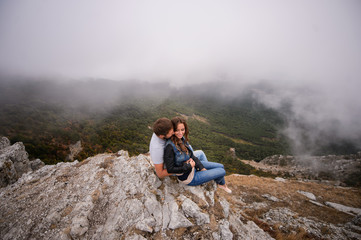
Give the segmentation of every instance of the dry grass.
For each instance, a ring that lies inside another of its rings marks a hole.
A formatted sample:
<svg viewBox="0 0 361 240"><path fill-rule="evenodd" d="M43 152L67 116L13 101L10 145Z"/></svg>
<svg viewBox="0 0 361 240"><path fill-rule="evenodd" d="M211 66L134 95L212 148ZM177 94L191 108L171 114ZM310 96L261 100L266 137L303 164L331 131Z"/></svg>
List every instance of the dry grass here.
<svg viewBox="0 0 361 240"><path fill-rule="evenodd" d="M297 192L298 191L303 191L313 193L316 197L318 202L324 204L325 201L333 202L352 207L361 208L361 189L337 187L318 183L305 182L301 182L294 180L288 180L285 182L280 182L270 178L265 178L253 176L237 176L231 175L226 177L229 186L234 191L234 195L243 196L243 200L248 204L251 204L255 202L266 202L270 208L286 207L296 213L300 216L309 217L311 216L323 221L336 224L341 223L345 223L351 220L354 217L329 207L323 207L312 204L308 198ZM281 201L277 202L272 202L263 197L262 197L265 193L276 197ZM254 210L255 216L263 213L262 209Z"/></svg>
<svg viewBox="0 0 361 240"><path fill-rule="evenodd" d="M349 207L361 208L361 188L349 188L332 186L324 184L311 182L302 182L295 180L288 180L285 182L280 182L273 179L254 176L234 175L230 175L226 177L226 182L233 192L232 194L228 194L223 191L217 191L217 195L226 198L233 208L241 209L245 215L246 219L254 221L257 225L276 239L285 239L289 240L306 239L314 239L315 236L311 236L305 229L293 229L293 231L286 232L280 231L276 225L271 226L262 220L263 214L267 212L271 209L282 208L287 208L296 213L296 217L304 217L315 220L335 224L344 224L352 220L354 216L347 214L326 206L318 206L310 202L308 198L296 191L303 191L312 193L316 196L317 202L323 204L327 201L341 204ZM263 197L264 194L268 194L281 200L277 202L271 201ZM260 203L260 207L250 207L250 205Z"/></svg>
<svg viewBox="0 0 361 240"><path fill-rule="evenodd" d="M101 168L108 169L114 168L113 167L114 163L114 159L115 157L114 156L106 158L103 162L97 165L98 166Z"/></svg>
<svg viewBox="0 0 361 240"><path fill-rule="evenodd" d="M277 232L274 237L277 240L302 240L315 239L315 237L309 234L305 229L301 228L300 228L298 229L297 229L296 233L284 234L279 233L281 232Z"/></svg>
<svg viewBox="0 0 361 240"><path fill-rule="evenodd" d="M99 198L101 194L101 191L98 189L97 189L92 193L91 197L92 195L92 202L94 202L98 201Z"/></svg>

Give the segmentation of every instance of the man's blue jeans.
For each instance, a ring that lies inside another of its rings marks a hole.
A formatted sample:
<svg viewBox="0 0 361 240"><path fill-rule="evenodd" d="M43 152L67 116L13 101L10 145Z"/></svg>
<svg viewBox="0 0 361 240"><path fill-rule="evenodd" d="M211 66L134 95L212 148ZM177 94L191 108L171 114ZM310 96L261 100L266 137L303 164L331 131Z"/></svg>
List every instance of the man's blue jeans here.
<svg viewBox="0 0 361 240"><path fill-rule="evenodd" d="M202 150L197 150L192 153L203 163L204 162L208 162L207 158L205 154Z"/></svg>
<svg viewBox="0 0 361 240"><path fill-rule="evenodd" d="M210 162L206 161L202 161L203 166L208 170L204 171L195 171L193 180L187 185L191 186L195 186L200 185L209 181L214 180L217 184L224 185L225 181L224 177L226 173L223 165L219 163Z"/></svg>

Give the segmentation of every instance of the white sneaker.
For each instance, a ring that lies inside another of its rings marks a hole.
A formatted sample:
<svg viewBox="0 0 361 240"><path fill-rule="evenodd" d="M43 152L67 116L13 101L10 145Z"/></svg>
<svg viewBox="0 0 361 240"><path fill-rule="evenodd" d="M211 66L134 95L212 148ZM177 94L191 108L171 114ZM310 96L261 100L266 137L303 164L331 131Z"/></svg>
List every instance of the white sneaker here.
<svg viewBox="0 0 361 240"><path fill-rule="evenodd" d="M228 188L226 184L224 185L219 185L218 183L218 187L222 189L228 193L231 194L232 192L232 190Z"/></svg>

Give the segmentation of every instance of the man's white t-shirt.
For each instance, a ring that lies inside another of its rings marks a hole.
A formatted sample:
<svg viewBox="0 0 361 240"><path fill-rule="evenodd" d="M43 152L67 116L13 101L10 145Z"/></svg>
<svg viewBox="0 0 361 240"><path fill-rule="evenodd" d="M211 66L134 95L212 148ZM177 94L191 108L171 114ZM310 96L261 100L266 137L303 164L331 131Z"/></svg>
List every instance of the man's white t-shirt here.
<svg viewBox="0 0 361 240"><path fill-rule="evenodd" d="M160 138L154 133L153 134L150 143L149 148L151 159L152 160L154 164L160 164L164 163L164 159L163 158L164 154L164 150L166 141Z"/></svg>

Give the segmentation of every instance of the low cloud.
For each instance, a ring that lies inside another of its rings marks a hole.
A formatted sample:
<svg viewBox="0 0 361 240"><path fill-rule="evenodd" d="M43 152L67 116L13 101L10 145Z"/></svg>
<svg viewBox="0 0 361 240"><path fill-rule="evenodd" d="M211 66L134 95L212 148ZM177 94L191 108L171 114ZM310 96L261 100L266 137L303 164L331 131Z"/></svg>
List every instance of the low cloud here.
<svg viewBox="0 0 361 240"><path fill-rule="evenodd" d="M292 142L295 154L312 154L318 151L327 144L336 144L345 141L353 142L357 148L361 150L361 126L360 122L361 116L361 106L357 100L358 89L350 89L349 86L335 85L313 86L295 85L291 85L284 83L276 83L272 85L266 84L266 87L254 89L254 97L267 106L279 111L285 118L287 124L285 128L281 130Z"/></svg>

